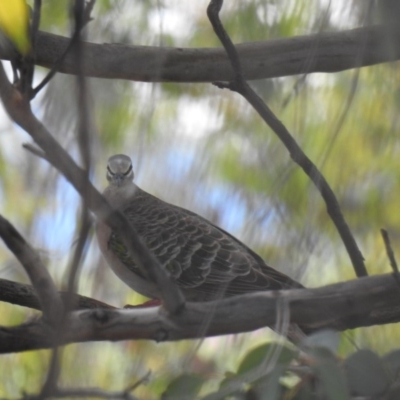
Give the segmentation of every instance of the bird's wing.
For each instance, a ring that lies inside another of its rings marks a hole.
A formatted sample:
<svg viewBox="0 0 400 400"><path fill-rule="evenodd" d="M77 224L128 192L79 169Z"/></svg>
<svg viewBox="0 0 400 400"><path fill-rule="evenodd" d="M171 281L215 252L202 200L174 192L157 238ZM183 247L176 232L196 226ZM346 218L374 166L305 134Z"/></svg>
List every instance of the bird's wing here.
<svg viewBox="0 0 400 400"><path fill-rule="evenodd" d="M137 196L123 211L147 246L181 287L205 294L210 294L221 288L225 289L225 295L233 295L258 290L287 288L299 285L288 277L267 266L259 256L233 236L191 211L166 203L144 192L142 196ZM144 276L130 258L117 236L113 233L108 246L114 251L118 250L117 254L127 266L140 276Z"/></svg>

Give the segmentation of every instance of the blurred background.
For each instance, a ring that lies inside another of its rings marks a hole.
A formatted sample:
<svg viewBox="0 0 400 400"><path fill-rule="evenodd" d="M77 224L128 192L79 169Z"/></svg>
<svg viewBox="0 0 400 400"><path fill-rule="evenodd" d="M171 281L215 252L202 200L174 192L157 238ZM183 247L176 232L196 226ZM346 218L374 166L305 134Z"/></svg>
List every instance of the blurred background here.
<svg viewBox="0 0 400 400"><path fill-rule="evenodd" d="M143 189L164 200L196 212L233 234L261 255L267 263L308 286L313 287L355 278L352 266L320 196L303 172L293 163L283 145L239 95L207 84L144 83L88 78L92 128L92 179L98 189L106 187L105 173L107 158L116 153L127 153L133 160L136 183ZM386 273L390 270L379 228L388 229L395 250L399 255L400 224L399 201L400 194L399 141L400 71L396 62L376 66L332 74L316 74L255 81L251 83L326 177L337 196L345 216L362 251L370 274ZM219 382L227 371L233 370L249 348L274 337L270 330L264 329L253 333L196 341L156 344L144 341L69 345L63 355L61 386L96 386L119 391L151 370L150 382L136 391L142 399L158 398L169 381L184 371L206 375L210 386ZM80 200L72 187L48 164L24 150L21 145L32 139L12 123L0 108L0 210L40 253L58 287L66 287L66 272L79 228ZM219 45L206 16L207 1L152 0L136 2L129 0L97 0L87 30L87 40L92 42L184 47L215 47ZM371 24L391 15L379 6L390 2L307 0L244 0L237 2L227 0L220 15L234 43L258 41L354 28ZM76 77L58 74L32 104L35 112L54 135L79 163L77 143ZM95 238L91 237L80 276L78 292L120 307L145 301L114 276L99 253ZM32 392L40 389L49 363L49 350L0 356L0 371L7 371L7 379L0 382L0 396L17 397L23 389ZM381 354L396 346L399 328L395 325L349 331L341 336L340 353L345 355L364 345ZM71 29L67 0L43 1L41 30L69 37ZM0 242L0 277L25 283L29 280L13 255ZM38 314L28 309L0 302L1 325L15 325ZM46 75L46 69L37 68L35 78L38 83Z"/></svg>

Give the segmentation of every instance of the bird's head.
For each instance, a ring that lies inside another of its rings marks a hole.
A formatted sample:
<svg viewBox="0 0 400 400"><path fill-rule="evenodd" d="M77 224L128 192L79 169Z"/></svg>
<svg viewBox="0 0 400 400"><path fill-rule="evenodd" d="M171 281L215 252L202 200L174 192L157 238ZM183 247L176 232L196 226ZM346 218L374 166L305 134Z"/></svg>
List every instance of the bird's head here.
<svg viewBox="0 0 400 400"><path fill-rule="evenodd" d="M107 169L107 179L111 185L119 186L123 186L128 183L133 181L134 173L132 167L132 163L130 157L122 154L112 155L108 160Z"/></svg>

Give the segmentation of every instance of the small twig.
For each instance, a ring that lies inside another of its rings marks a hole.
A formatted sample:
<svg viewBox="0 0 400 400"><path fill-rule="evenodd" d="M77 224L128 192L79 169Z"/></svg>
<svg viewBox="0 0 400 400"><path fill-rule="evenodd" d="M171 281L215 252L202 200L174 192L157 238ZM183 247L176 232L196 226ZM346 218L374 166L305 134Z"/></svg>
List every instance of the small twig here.
<svg viewBox="0 0 400 400"><path fill-rule="evenodd" d="M223 4L223 0L211 0L207 10L207 14L216 34L225 48L234 70L234 80L228 83L222 82L213 83L220 88L227 88L240 94L250 103L260 116L275 133L286 147L293 161L297 163L309 177L314 184L324 200L327 208L327 211L337 230L342 240L351 260L355 272L358 277L366 276L367 272L362 254L342 214L339 204L333 191L324 177L311 160L306 155L281 121L276 117L272 111L247 83L244 79L238 53L236 48L227 34L219 18L219 12Z"/></svg>
<svg viewBox="0 0 400 400"><path fill-rule="evenodd" d="M43 80L33 89L32 88L32 93L30 99L32 99L45 87L58 71L64 60L70 51L73 46L75 37L72 37L68 45L64 51L59 58L55 61L50 70Z"/></svg>
<svg viewBox="0 0 400 400"><path fill-rule="evenodd" d="M395 257L394 252L392 248L388 232L384 229L382 227L381 232L382 236L385 246L387 255L389 259L391 267L396 274L400 273L399 272L398 266Z"/></svg>
<svg viewBox="0 0 400 400"><path fill-rule="evenodd" d="M68 275L67 292L71 294L71 300L73 305L73 295L76 290L75 288L79 270L86 248L86 246L91 228L92 228L92 221L89 213L85 205L83 205L80 218L81 224L79 231L79 235L75 246L75 250L71 259L70 265L68 269Z"/></svg>
<svg viewBox="0 0 400 400"><path fill-rule="evenodd" d="M0 236L8 247L23 266L31 281L36 291L44 316L52 326L57 325L63 315L63 304L51 277L46 268L42 263L39 256L27 242L23 238L15 228L4 218L0 215Z"/></svg>
<svg viewBox="0 0 400 400"><path fill-rule="evenodd" d="M32 48L33 54L33 60L35 57L35 53L36 49L37 39L40 23L41 14L42 0L35 0L34 3L34 7L31 26L30 33L30 37Z"/></svg>
<svg viewBox="0 0 400 400"><path fill-rule="evenodd" d="M336 141L349 114L356 95L362 64L362 60L364 57L367 50L367 39L365 36L364 42L360 44L360 48L358 52L358 56L359 64L356 69L353 76L351 81L350 90L343 108L340 114L335 127L332 135L327 146L327 150L322 158L322 162L319 163L321 170L327 160L333 148L334 142ZM367 7L367 9L363 24L364 26L368 26L372 24L371 17L373 13L373 1L370 1Z"/></svg>
<svg viewBox="0 0 400 400"><path fill-rule="evenodd" d="M322 170L325 163L328 159L333 148L335 142L339 136L346 120L350 112L352 104L353 104L357 90L359 80L360 72L360 67L355 72L350 85L350 90L343 108L339 117L337 120L336 125L326 147L327 149L325 153L322 158L322 161L318 163Z"/></svg>
<svg viewBox="0 0 400 400"><path fill-rule="evenodd" d="M91 167L90 146L90 137L89 114L87 87L85 78L83 72L83 62L82 31L85 21L85 5L84 0L75 0L73 4L74 28L72 36L76 38L72 51L75 58L75 62L78 66L78 74L76 80L77 95L78 133L78 145L85 175L84 180L89 180ZM68 282L67 289L71 294L75 292L75 288L87 243L90 231L92 225L86 201L88 195L87 190L81 198L82 205L81 210L79 234L77 243L68 271Z"/></svg>
<svg viewBox="0 0 400 400"><path fill-rule="evenodd" d="M139 379L131 385L127 387L124 391L125 393L129 393L133 391L140 386L148 382L151 375L151 370L149 370L143 377Z"/></svg>
<svg viewBox="0 0 400 400"><path fill-rule="evenodd" d="M92 20L91 13L95 3L95 0L92 0L87 3L83 13L83 17L80 26L80 30L75 30L67 46L64 51L54 63L48 73L45 77L32 91L30 99L33 99L49 82L59 70L60 67L63 63L66 57L74 46L79 38L80 31L86 26L86 24Z"/></svg>
<svg viewBox="0 0 400 400"><path fill-rule="evenodd" d="M22 147L38 157L48 161L48 159L46 155L43 151L39 149L35 146L29 143L25 143L21 145L23 146Z"/></svg>
<svg viewBox="0 0 400 400"><path fill-rule="evenodd" d="M24 56L22 58L19 64L20 76L20 81L21 91L29 98L31 98L32 92L32 86L35 66L36 56L36 52L37 36L40 24L42 0L34 0L34 7L29 31L29 35L31 43L31 47L28 53Z"/></svg>

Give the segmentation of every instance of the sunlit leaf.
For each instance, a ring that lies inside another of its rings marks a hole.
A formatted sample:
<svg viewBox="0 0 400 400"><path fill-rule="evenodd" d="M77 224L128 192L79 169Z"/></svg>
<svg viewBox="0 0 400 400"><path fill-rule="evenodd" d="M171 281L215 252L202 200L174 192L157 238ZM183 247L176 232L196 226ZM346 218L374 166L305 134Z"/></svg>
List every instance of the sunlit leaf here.
<svg viewBox="0 0 400 400"><path fill-rule="evenodd" d="M0 27L3 31L21 52L25 54L29 50L30 44L28 34L28 24L29 16L27 4L24 0L1 0L0 5Z"/></svg>

